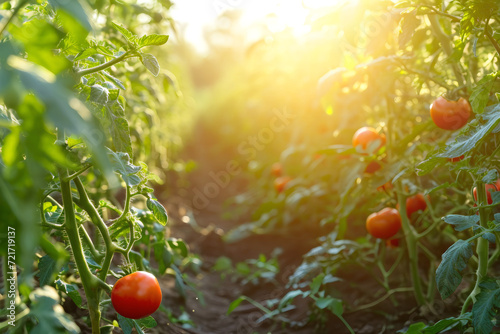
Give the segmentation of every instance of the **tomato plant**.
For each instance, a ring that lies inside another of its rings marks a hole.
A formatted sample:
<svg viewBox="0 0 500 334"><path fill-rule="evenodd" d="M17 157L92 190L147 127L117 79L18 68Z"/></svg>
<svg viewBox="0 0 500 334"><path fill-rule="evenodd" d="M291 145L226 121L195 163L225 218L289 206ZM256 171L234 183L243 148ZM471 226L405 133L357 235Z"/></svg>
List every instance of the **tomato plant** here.
<svg viewBox="0 0 500 334"><path fill-rule="evenodd" d="M162 300L162 294L160 286L156 278L151 273L139 271L127 275L119 279L113 286L111 293L111 298L112 304L118 314L131 319L138 319L146 317L150 315L156 311L160 305Z"/></svg>

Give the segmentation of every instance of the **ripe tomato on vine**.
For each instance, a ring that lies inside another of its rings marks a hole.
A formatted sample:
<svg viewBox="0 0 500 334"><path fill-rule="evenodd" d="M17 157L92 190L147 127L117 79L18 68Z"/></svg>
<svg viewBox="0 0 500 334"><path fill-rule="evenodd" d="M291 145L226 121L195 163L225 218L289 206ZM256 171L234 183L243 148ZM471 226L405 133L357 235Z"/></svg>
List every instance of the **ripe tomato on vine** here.
<svg viewBox="0 0 500 334"><path fill-rule="evenodd" d="M147 272L139 271L120 278L114 285L111 294L111 300L116 312L124 317L132 319L138 319L146 317L150 315L156 311L160 305L162 300L162 294L160 286L155 276Z"/></svg>
<svg viewBox="0 0 500 334"><path fill-rule="evenodd" d="M389 239L396 235L401 228L401 218L398 211L396 209L387 207L378 212L370 214L366 221L366 228L369 234L376 238L385 239Z"/></svg>
<svg viewBox="0 0 500 334"><path fill-rule="evenodd" d="M363 150L365 150L370 147L370 144L375 141L379 141L379 145L377 149L378 150L384 146L386 142L386 138L384 134L379 134L374 128L370 127L362 127L356 131L352 139L352 144L354 147L361 146Z"/></svg>
<svg viewBox="0 0 500 334"><path fill-rule="evenodd" d="M456 130L462 128L467 122L472 113L472 109L467 99L461 98L457 101L452 101L440 96L434 101L430 107L430 114L433 121L439 128L447 130Z"/></svg>

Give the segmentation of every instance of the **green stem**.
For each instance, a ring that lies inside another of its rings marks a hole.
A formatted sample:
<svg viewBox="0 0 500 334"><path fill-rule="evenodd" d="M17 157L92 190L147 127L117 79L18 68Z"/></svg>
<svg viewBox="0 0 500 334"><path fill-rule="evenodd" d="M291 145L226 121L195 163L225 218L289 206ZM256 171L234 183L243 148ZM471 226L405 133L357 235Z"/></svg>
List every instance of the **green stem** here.
<svg viewBox="0 0 500 334"><path fill-rule="evenodd" d="M491 256L488 262L488 268L492 268L491 267L496 261L499 258L500 254L500 246L498 242L496 244L496 248L494 252ZM497 240L500 240L500 233L496 232L494 232L496 236Z"/></svg>
<svg viewBox="0 0 500 334"><path fill-rule="evenodd" d="M130 186L128 185L126 185L126 191L125 206L120 217L117 218L116 221L117 222L123 219L129 214L130 210L131 195Z"/></svg>
<svg viewBox="0 0 500 334"><path fill-rule="evenodd" d="M353 309L349 310L349 313L357 312L358 311L371 308L382 302L386 299L390 297L392 294L400 292L409 292L413 291L413 287L405 287L403 288L396 288L389 291L383 296L377 300L373 302L357 307Z"/></svg>
<svg viewBox="0 0 500 334"><path fill-rule="evenodd" d="M483 280L487 275L488 267L489 245L487 240L483 238L478 238L476 247L476 251L478 258L478 265L476 273L476 280L475 285L469 296L467 298L463 306L461 314L463 314L467 311L469 306L471 302L475 302L477 294L479 294L481 289L480 285ZM478 200L479 204L483 204L487 201L485 186L482 181L477 181L476 185ZM482 229L487 229L488 217L488 209L480 206L479 210L480 220L480 225L484 228Z"/></svg>
<svg viewBox="0 0 500 334"><path fill-rule="evenodd" d="M440 43L447 56L449 57L452 55L453 51L451 46L449 37L442 31L441 27L436 15L427 15L431 25L431 29ZM460 87L461 86L465 86L465 80L459 67L456 63L451 63L451 66Z"/></svg>
<svg viewBox="0 0 500 334"><path fill-rule="evenodd" d="M129 51L128 51L123 54L122 55L102 64L94 67L80 70L76 72L76 76L80 77L93 73L98 72L114 65L124 60L129 56L131 52Z"/></svg>
<svg viewBox="0 0 500 334"><path fill-rule="evenodd" d="M89 250L96 260L99 261L102 257L102 256L96 249L91 239L83 225L81 225L80 228L80 232L82 236L82 240L87 246Z"/></svg>
<svg viewBox="0 0 500 334"><path fill-rule="evenodd" d="M484 32L485 34L488 38L490 42L494 47L498 54L500 55L500 46L496 40L493 37L488 28L489 28L489 22L491 18L488 18L485 23Z"/></svg>
<svg viewBox="0 0 500 334"><path fill-rule="evenodd" d="M408 250L409 263L412 282L414 289L414 293L416 300L419 305L424 305L426 302L425 297L423 293L422 284L418 270L418 254L416 232L410 224L409 220L406 213L406 199L403 194L403 191L401 182L396 182L396 190L400 216L401 216L402 226Z"/></svg>
<svg viewBox="0 0 500 334"><path fill-rule="evenodd" d="M344 324L351 334L355 334L354 330L351 327L348 323L342 316L343 315L337 314L336 315L342 322Z"/></svg>
<svg viewBox="0 0 500 334"><path fill-rule="evenodd" d="M68 176L66 181L69 181L73 179L81 174L93 166L90 164L88 164L78 171Z"/></svg>
<svg viewBox="0 0 500 334"><path fill-rule="evenodd" d="M67 171L59 168L59 174L62 198L65 216L65 227L76 266L80 275L87 300L87 304L91 320L92 334L100 334L100 320L101 314L99 308L99 284L95 279L90 270L86 261L83 250L78 225L76 220L70 182L65 180L67 176Z"/></svg>
<svg viewBox="0 0 500 334"><path fill-rule="evenodd" d="M22 9L24 6L28 1L29 0L21 0L14 9L12 13L9 17L5 23L0 29L0 38L1 36L15 16L16 16L20 9Z"/></svg>
<svg viewBox="0 0 500 334"><path fill-rule="evenodd" d="M119 247L113 243L111 238L107 227L99 214L91 202L81 180L77 176L74 181L80 196L80 207L87 212L91 220L97 227L102 237L105 244L105 255L101 270L99 276L100 280L105 280L108 273L111 262L115 251L119 251Z"/></svg>

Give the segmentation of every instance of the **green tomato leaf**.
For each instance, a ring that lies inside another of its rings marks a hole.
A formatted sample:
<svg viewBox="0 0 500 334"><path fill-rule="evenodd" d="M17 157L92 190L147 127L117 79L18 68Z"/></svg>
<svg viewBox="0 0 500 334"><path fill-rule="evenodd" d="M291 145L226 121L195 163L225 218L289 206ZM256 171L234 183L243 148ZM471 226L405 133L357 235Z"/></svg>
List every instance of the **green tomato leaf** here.
<svg viewBox="0 0 500 334"><path fill-rule="evenodd" d="M167 212L163 205L153 198L148 198L147 201L147 205L148 209L152 211L154 216L158 222L164 226L166 225L168 221L168 217Z"/></svg>
<svg viewBox="0 0 500 334"><path fill-rule="evenodd" d="M40 258L38 265L39 272L38 272L36 276L39 277L40 285L42 287L45 285L50 284L53 282L54 274L58 268L56 266L56 261L53 259L48 255L44 255L44 256Z"/></svg>
<svg viewBox="0 0 500 334"><path fill-rule="evenodd" d="M226 315L228 315L232 313L241 303L241 302L246 300L246 297L244 296L240 296L239 298L230 303L230 304L226 313Z"/></svg>
<svg viewBox="0 0 500 334"><path fill-rule="evenodd" d="M109 90L101 85L95 84L90 87L90 93L89 97L90 101L103 105L107 103L109 99Z"/></svg>
<svg viewBox="0 0 500 334"><path fill-rule="evenodd" d="M120 174L127 185L132 186L138 185L142 181L136 174L140 171L141 167L133 165L130 161L129 153L118 152L116 153L109 149L107 149L110 162L114 171Z"/></svg>
<svg viewBox="0 0 500 334"><path fill-rule="evenodd" d="M30 316L35 318L38 320L36 325L29 332L35 334L58 333L66 333L75 334L80 333L80 329L71 319L69 315L65 314L63 309L59 306L60 300L57 292L52 286L45 286L32 292L30 296L32 303L30 307Z"/></svg>
<svg viewBox="0 0 500 334"><path fill-rule="evenodd" d="M447 250L442 256L442 260L436 271L436 277L437 287L441 295L442 299L448 298L456 289L462 280L462 276L461 272L466 268L469 260L473 254L471 246L468 242L460 239L447 249Z"/></svg>
<svg viewBox="0 0 500 334"><path fill-rule="evenodd" d="M75 19L88 31L92 31L92 26L89 17L90 10L88 6L85 2L78 0L66 1L68 0L48 0L49 4L56 10L63 10L69 14Z"/></svg>
<svg viewBox="0 0 500 334"><path fill-rule="evenodd" d="M82 60L94 55L94 54L98 53L96 49L92 47L81 51L75 56L74 61Z"/></svg>
<svg viewBox="0 0 500 334"><path fill-rule="evenodd" d="M500 288L496 281L491 279L489 279L480 283L481 292L476 297L476 301L473 305L472 312L472 322L475 334L486 334L491 333L494 325L492 320L497 316L500 305Z"/></svg>
<svg viewBox="0 0 500 334"><path fill-rule="evenodd" d="M138 36L137 36L132 32L126 28L114 22L111 22L112 26L124 36L129 43L136 44L137 42Z"/></svg>
<svg viewBox="0 0 500 334"><path fill-rule="evenodd" d="M161 45L165 44L168 40L169 36L167 35L163 35L154 34L150 35L146 35L142 37L138 40L138 44L140 48L141 47L152 45Z"/></svg>
<svg viewBox="0 0 500 334"><path fill-rule="evenodd" d="M167 241L167 242L171 248L178 251L182 257L187 257L189 253L189 250L185 242L180 239L172 238L168 240Z"/></svg>
<svg viewBox="0 0 500 334"><path fill-rule="evenodd" d="M107 71L101 71L101 73L109 79L117 85L115 86L117 86L123 90L126 90L125 86L123 85L122 81L108 73Z"/></svg>
<svg viewBox="0 0 500 334"><path fill-rule="evenodd" d="M66 293L75 303L79 308L82 308L82 298L79 292L79 287L75 284L69 284L65 282L60 279L59 279L55 281L58 292L59 291Z"/></svg>
<svg viewBox="0 0 500 334"><path fill-rule="evenodd" d="M223 256L217 258L215 263L213 267L212 268L213 271L227 271L232 269L232 262L230 258Z"/></svg>
<svg viewBox="0 0 500 334"><path fill-rule="evenodd" d="M457 317L450 317L439 321L433 325L429 325L427 326L421 322L410 325L407 331L400 330L396 333L411 334L435 334L447 332L453 329L459 329L467 325L471 320L471 314L472 313L468 312L464 314Z"/></svg>
<svg viewBox="0 0 500 334"><path fill-rule="evenodd" d="M296 290L292 290L287 293L280 301L278 305L278 310L282 310L285 307L291 304L296 297L301 296L304 298L309 295L309 291Z"/></svg>
<svg viewBox="0 0 500 334"><path fill-rule="evenodd" d="M474 231L481 227L478 224L480 219L478 215L465 216L452 214L453 215L448 215L444 217L443 218L444 221L449 224L454 226L455 231L461 231L465 230L469 228L473 228Z"/></svg>
<svg viewBox="0 0 500 334"><path fill-rule="evenodd" d="M497 127L500 122L500 104L496 104L487 108L483 114L477 115L477 120L469 123L453 143L447 145L444 152L437 155L439 157L452 158L460 156L467 153L479 145L488 134L500 131L500 128Z"/></svg>
<svg viewBox="0 0 500 334"><path fill-rule="evenodd" d="M496 73L490 73L484 77L479 81L474 89L471 94L470 99L471 106L475 114L482 114L489 100L490 92L493 86L495 80L497 76Z"/></svg>
<svg viewBox="0 0 500 334"><path fill-rule="evenodd" d="M111 122L111 126L109 130L110 131L113 144L114 148L118 151L125 152L131 156L132 154L132 145L130 136L130 132L128 122L125 118L121 117L117 117Z"/></svg>
<svg viewBox="0 0 500 334"><path fill-rule="evenodd" d="M103 139L104 137L102 133L93 121L91 113L81 101L76 98L72 92L64 85L54 80L54 77L50 75L45 71L37 66L20 59L11 57L12 61L9 64L15 68L23 85L29 90L33 91L37 97L44 103L46 115L51 122L57 127L66 130L68 134L74 134L82 137L91 150L96 163L107 178L112 188L117 186L116 178L112 172L105 152Z"/></svg>
<svg viewBox="0 0 500 334"><path fill-rule="evenodd" d="M498 173L496 169L490 169L482 179L481 181L486 184L488 184L495 183L495 182L498 178Z"/></svg>
<svg viewBox="0 0 500 334"><path fill-rule="evenodd" d="M151 328L157 325L156 321L150 316L145 318L136 320L132 319L126 318L118 314L117 316L120 327L125 334L132 334L134 328L138 334L142 334L146 333L143 330L144 327Z"/></svg>
<svg viewBox="0 0 500 334"><path fill-rule="evenodd" d="M151 54L142 54L142 58L141 60L143 64L155 77L158 76L158 75L160 71L160 67L156 57Z"/></svg>
<svg viewBox="0 0 500 334"><path fill-rule="evenodd" d="M420 20L416 17L417 11L413 9L412 11L405 13L400 23L400 33L398 37L399 47L400 49L404 49L404 48L413 37L416 30L420 24Z"/></svg>
<svg viewBox="0 0 500 334"><path fill-rule="evenodd" d="M486 240L492 243L495 243L496 242L496 238L495 234L488 232L483 234L482 233L481 237Z"/></svg>

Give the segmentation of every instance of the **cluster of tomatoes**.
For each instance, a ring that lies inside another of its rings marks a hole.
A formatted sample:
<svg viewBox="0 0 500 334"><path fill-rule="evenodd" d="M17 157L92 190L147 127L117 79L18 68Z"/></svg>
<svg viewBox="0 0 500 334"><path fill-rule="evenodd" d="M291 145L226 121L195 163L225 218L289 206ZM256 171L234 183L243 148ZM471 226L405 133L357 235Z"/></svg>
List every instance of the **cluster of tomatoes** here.
<svg viewBox="0 0 500 334"><path fill-rule="evenodd" d="M397 243L397 239L389 240L397 234L401 228L401 218L398 210L400 206L396 206L396 208L387 207L378 212L373 213L369 215L366 221L366 228L369 234L376 238L388 240L388 244L393 246ZM423 194L418 194L406 198L406 213L408 218L410 219L414 212L423 211L427 208L427 202Z"/></svg>
<svg viewBox="0 0 500 334"><path fill-rule="evenodd" d="M363 155L368 155L368 152L377 152L384 146L386 142L386 138L384 134L379 134L374 128L370 127L363 127L358 129L354 135L352 142L353 146L361 149ZM379 170L382 166L376 160L372 160L365 168L365 173L372 174Z"/></svg>
<svg viewBox="0 0 500 334"><path fill-rule="evenodd" d="M461 98L457 101L452 101L448 100L443 97L438 97L430 107L430 114L433 121L439 128L447 130L456 130L461 128L467 123L472 111L469 103L466 99ZM385 239L390 247L397 245L397 239L391 239L398 233L402 226L398 206L394 208L387 207L368 216L366 222L366 228L369 234L376 238ZM364 127L357 130L353 137L353 146L361 148L364 152L369 148L373 151L378 151L386 144L386 138L384 134L379 134L374 128ZM427 196L427 201L423 194L417 194L406 199L406 213L409 219L416 212L425 210L430 199ZM382 167L375 161L373 161L366 167L365 172L370 173L375 172ZM488 203L492 204L490 189L500 189L500 179L497 185L486 185L488 199ZM393 185L389 182L378 188L378 190L389 190ZM462 160L464 155L449 160L455 162ZM477 201L476 194L476 189L474 189L474 196Z"/></svg>

